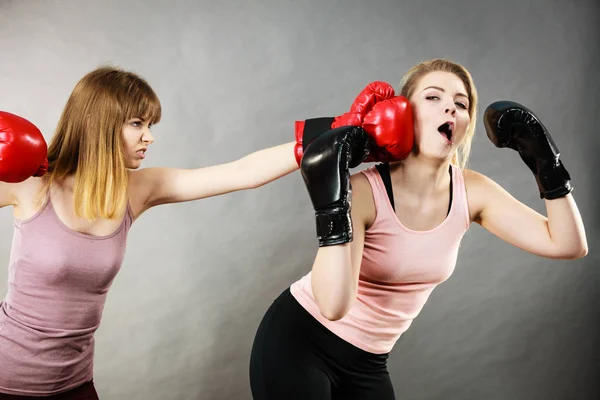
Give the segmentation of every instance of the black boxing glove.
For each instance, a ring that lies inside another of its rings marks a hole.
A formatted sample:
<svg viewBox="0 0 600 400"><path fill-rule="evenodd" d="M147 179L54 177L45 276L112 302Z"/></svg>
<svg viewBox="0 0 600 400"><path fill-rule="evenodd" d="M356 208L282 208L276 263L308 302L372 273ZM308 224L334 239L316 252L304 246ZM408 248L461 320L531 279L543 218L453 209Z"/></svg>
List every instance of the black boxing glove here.
<svg viewBox="0 0 600 400"><path fill-rule="evenodd" d="M489 105L484 112L484 123L488 138L499 148L508 147L517 151L522 159L534 174L539 190L541 199L555 199L565 196L573 190L570 180L570 176L559 158L560 153L548 131L537 117L525 107L517 103L509 101L498 101Z"/></svg>
<svg viewBox="0 0 600 400"><path fill-rule="evenodd" d="M320 247L352 242L351 200L350 169L359 165L369 155L370 141L369 136L362 128L354 126L343 126L325 132L313 140L306 149L302 158L300 170L315 210L317 234Z"/></svg>

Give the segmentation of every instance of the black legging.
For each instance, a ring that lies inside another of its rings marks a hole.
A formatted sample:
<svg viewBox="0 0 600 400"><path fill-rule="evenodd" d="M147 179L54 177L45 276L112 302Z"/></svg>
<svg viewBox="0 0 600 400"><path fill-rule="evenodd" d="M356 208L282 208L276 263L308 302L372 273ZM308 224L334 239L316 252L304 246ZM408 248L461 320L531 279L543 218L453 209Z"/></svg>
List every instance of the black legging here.
<svg viewBox="0 0 600 400"><path fill-rule="evenodd" d="M31 396L11 395L0 393L0 400L99 400L99 398L92 380L81 385L75 388L59 394L40 397L38 396Z"/></svg>
<svg viewBox="0 0 600 400"><path fill-rule="evenodd" d="M250 364L250 383L254 400L365 400L369 399L386 400L395 400L394 391L387 368L388 354L373 354L362 350L345 341L330 331L308 313L295 299L288 288L271 305L258 328L252 350Z"/></svg>

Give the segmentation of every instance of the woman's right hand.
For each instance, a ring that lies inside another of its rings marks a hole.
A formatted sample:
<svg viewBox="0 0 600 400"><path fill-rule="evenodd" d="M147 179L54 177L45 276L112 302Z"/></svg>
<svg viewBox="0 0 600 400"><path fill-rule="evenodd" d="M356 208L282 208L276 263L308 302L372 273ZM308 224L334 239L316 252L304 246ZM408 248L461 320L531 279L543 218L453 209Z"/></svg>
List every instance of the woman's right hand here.
<svg viewBox="0 0 600 400"><path fill-rule="evenodd" d="M325 132L312 142L304 153L301 163L301 172L315 210L317 235L320 247L331 246L347 243L353 241L353 236L351 216L351 196L350 173L349 169L359 165L369 153L369 137L362 128L353 126L345 126Z"/></svg>
<svg viewBox="0 0 600 400"><path fill-rule="evenodd" d="M331 246L325 246L319 247L312 269L311 280L312 291L321 313L326 318L333 321L343 318L352 307L356 298L365 238L365 231L374 221L376 214L374 202L369 182L364 174L359 173L349 177L352 188L349 201L352 203L350 219L352 224L352 242Z"/></svg>
<svg viewBox="0 0 600 400"><path fill-rule="evenodd" d="M37 127L26 119L10 113L0 111L0 208L10 205L16 205L16 197L14 184L22 182L33 176L41 176L45 174L47 169L47 146L42 134Z"/></svg>
<svg viewBox="0 0 600 400"><path fill-rule="evenodd" d="M47 146L42 134L34 124L23 118L7 112L0 111L0 181L10 183L19 183L33 176L41 176L45 174L47 169Z"/></svg>

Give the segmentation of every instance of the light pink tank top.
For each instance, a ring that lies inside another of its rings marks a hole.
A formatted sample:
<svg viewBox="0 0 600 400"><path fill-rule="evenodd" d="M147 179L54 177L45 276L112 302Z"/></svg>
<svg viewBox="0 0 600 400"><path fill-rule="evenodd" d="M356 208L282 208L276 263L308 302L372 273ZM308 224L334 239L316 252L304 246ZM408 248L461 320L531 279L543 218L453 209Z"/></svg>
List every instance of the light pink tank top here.
<svg viewBox="0 0 600 400"><path fill-rule="evenodd" d="M470 224L466 192L463 177L459 168L452 166L453 191L451 207L446 219L435 228L427 231L415 231L407 228L398 219L391 205L383 181L374 166L362 171L371 185L376 211L376 217L372 225L365 231L365 241L356 301L347 314L339 321L329 321L321 315L311 289L311 272L291 285L291 293L309 313L332 332L357 347L371 353L382 354L390 352L398 339L410 326L421 310L435 287L450 277L455 267L460 243Z"/></svg>
<svg viewBox="0 0 600 400"><path fill-rule="evenodd" d="M127 235L132 222L132 214L129 208L119 228L112 234L105 236L95 236L79 233L65 226L55 213L49 197L35 216L23 221L16 220L9 264L8 291L4 301L0 305L0 393L36 396L56 394L76 387L93 378L94 334L100 323L107 293L124 259Z"/></svg>

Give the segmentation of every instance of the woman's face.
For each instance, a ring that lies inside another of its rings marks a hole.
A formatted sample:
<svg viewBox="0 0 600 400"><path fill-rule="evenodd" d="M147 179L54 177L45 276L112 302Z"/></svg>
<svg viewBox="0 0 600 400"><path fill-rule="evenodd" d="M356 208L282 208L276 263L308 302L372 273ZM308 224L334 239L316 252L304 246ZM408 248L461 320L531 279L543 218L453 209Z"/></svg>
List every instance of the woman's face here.
<svg viewBox="0 0 600 400"><path fill-rule="evenodd" d="M122 130L122 134L124 151L126 167L130 169L136 169L140 167L149 145L155 141L151 131L151 124L141 118L132 118L125 123Z"/></svg>
<svg viewBox="0 0 600 400"><path fill-rule="evenodd" d="M424 75L417 84L410 100L413 109L415 122L415 146L419 154L427 157L446 160L451 158L464 139L470 122L469 109L469 100L465 86L460 78L453 73L437 71Z"/></svg>

